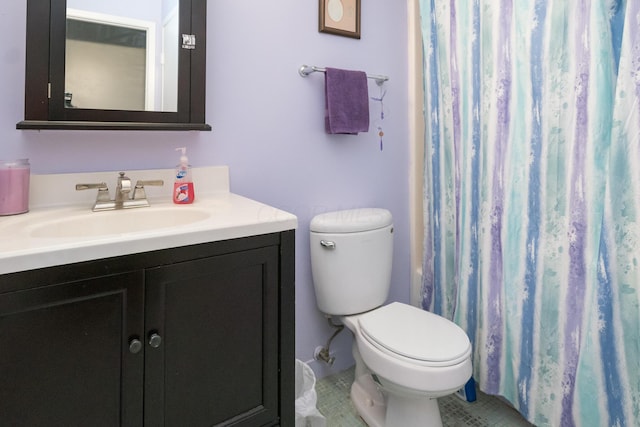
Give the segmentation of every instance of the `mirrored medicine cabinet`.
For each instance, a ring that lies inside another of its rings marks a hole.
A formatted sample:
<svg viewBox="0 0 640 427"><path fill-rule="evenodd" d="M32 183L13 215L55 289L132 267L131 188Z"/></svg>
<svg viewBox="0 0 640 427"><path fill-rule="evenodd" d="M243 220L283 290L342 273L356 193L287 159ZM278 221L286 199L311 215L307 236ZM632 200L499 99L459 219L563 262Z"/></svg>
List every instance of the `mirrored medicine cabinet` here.
<svg viewBox="0 0 640 427"><path fill-rule="evenodd" d="M205 122L206 34L206 0L27 0L25 119L15 126L19 129L102 129L127 130L212 130Z"/></svg>

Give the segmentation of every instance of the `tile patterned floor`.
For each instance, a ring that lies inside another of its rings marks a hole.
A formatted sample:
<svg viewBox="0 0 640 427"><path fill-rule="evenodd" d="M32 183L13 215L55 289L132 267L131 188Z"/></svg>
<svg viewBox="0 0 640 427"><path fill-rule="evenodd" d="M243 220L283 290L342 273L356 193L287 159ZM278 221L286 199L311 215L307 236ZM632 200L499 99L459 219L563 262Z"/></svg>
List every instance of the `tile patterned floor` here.
<svg viewBox="0 0 640 427"><path fill-rule="evenodd" d="M474 403L469 403L455 396L449 396L439 399L440 410L444 427L532 427L519 413L499 399L482 393L478 393L477 399ZM354 372L352 368L342 372L319 380L316 384L316 389L318 396L318 410L327 418L327 427L366 427L365 423L357 416L349 398L350 387L353 380Z"/></svg>

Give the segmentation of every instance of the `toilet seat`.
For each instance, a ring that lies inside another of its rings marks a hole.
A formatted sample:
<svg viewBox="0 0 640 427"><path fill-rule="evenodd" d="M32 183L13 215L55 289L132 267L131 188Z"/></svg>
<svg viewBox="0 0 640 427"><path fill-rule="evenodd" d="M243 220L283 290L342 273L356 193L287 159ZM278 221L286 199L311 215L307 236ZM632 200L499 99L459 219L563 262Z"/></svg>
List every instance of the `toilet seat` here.
<svg viewBox="0 0 640 427"><path fill-rule="evenodd" d="M392 357L417 365L437 367L452 366L463 362L470 357L471 349L471 344L466 334L459 326L445 318L409 305L395 302L364 314L357 317L361 335L371 344L381 351Z"/></svg>

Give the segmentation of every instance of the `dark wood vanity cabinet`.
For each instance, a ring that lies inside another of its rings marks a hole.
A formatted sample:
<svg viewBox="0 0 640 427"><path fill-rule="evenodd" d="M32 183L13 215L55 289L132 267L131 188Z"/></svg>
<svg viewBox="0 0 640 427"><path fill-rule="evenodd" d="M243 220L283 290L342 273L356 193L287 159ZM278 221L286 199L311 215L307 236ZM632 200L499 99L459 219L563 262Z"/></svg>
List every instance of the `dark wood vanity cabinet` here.
<svg viewBox="0 0 640 427"><path fill-rule="evenodd" d="M42 277L39 287L0 294L0 425L15 426L73 426L100 426L135 425L141 418L134 408L142 404L142 394L137 386L144 378L143 359L125 351L127 336L135 334L144 327L141 309L143 302L143 270L99 277L58 282ZM20 275L13 275L16 282L20 282Z"/></svg>
<svg viewBox="0 0 640 427"><path fill-rule="evenodd" d="M251 426L294 425L294 231L271 234L164 250L0 276L0 424L27 426L207 426L220 425Z"/></svg>
<svg viewBox="0 0 640 427"><path fill-rule="evenodd" d="M238 425L255 426L267 425L278 418L278 266L279 249L277 245L155 268L146 272L146 300L145 321L148 337L157 333L163 341L157 348L146 346L145 371L149 378L145 385L145 424L152 426L212 426L237 418L244 420Z"/></svg>

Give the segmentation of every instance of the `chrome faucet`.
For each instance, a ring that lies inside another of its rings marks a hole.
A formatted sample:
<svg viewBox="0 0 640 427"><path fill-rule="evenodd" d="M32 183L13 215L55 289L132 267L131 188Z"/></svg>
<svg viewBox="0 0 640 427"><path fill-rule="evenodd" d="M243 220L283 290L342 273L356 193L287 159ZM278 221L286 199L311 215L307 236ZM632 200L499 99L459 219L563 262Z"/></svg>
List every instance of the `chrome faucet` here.
<svg viewBox="0 0 640 427"><path fill-rule="evenodd" d="M125 177L125 172L119 172L119 176L117 182L116 192L115 197L115 204L122 204L129 199L129 194L131 191L131 181L126 175Z"/></svg>
<svg viewBox="0 0 640 427"><path fill-rule="evenodd" d="M111 201L108 188L106 183L86 184L77 184L75 190L98 189L98 194L92 210L97 211L124 209L150 206L146 196L144 185L163 186L164 180L141 180L137 181L132 192L132 186L130 178L126 177L125 172L119 172L119 176L117 180L115 199ZM131 197L128 195L132 193Z"/></svg>

